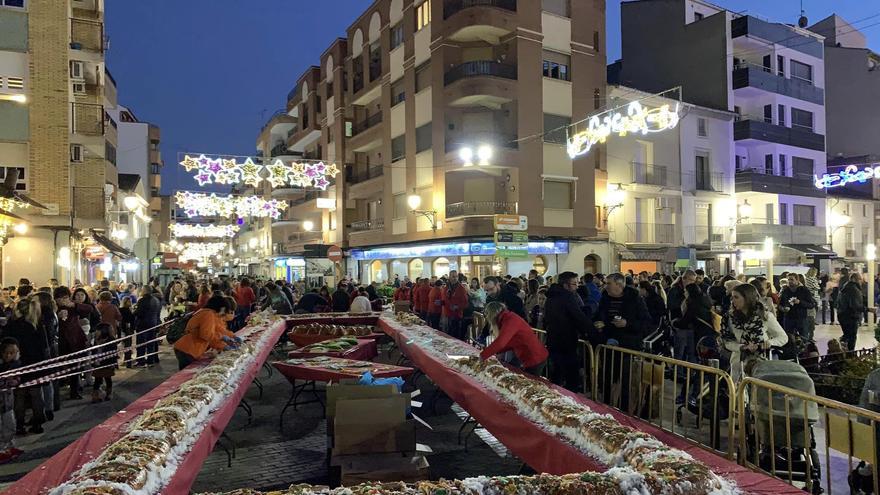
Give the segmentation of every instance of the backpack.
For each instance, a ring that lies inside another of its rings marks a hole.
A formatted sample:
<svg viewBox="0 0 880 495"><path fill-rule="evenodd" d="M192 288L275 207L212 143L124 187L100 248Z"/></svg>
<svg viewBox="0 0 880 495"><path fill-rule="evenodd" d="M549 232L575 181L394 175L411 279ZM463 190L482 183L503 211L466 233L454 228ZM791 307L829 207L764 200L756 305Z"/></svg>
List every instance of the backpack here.
<svg viewBox="0 0 880 495"><path fill-rule="evenodd" d="M194 311L185 314L172 321L167 328L166 339L169 344L173 344L185 335L187 326L193 315L199 311Z"/></svg>

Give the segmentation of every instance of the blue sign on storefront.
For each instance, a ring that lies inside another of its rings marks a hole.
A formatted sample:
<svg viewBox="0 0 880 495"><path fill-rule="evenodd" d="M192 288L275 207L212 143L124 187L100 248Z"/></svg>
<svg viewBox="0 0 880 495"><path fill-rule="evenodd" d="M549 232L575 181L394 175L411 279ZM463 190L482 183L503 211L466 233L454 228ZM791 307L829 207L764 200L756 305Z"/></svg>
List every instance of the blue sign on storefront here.
<svg viewBox="0 0 880 495"><path fill-rule="evenodd" d="M495 244L489 241L484 242L438 244L414 246L378 248L369 250L351 250L351 258L355 260L372 260L410 258L459 256L493 256L496 251ZM563 240L561 241L534 241L528 243L528 255L544 255L567 254L569 250L569 241Z"/></svg>

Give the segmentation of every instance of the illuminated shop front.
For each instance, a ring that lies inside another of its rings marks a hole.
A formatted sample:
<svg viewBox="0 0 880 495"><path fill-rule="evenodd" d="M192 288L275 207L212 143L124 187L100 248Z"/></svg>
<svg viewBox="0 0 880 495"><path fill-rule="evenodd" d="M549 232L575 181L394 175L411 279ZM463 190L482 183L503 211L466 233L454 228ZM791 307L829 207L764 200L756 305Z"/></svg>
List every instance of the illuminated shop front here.
<svg viewBox="0 0 880 495"><path fill-rule="evenodd" d="M497 258L495 244L491 241L449 243L385 247L370 249L356 249L351 251L350 276L365 283L375 281L379 282L393 280L395 275L412 279L448 275L450 271L455 270L468 276L482 278L489 275L526 274L534 268L540 273L555 273L557 264L561 264L560 260L568 255L570 244L568 240L529 242L528 257L507 259Z"/></svg>
<svg viewBox="0 0 880 495"><path fill-rule="evenodd" d="M302 258L279 258L274 261L273 279L278 280L285 280L292 283L295 282L304 281L306 277L306 261Z"/></svg>

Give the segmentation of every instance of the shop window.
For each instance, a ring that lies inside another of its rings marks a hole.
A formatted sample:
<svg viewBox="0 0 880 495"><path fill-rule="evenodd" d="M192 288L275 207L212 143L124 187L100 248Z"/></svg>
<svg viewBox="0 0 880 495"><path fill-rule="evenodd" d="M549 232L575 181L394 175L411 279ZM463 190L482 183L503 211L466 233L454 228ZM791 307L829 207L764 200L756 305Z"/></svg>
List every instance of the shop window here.
<svg viewBox="0 0 880 495"><path fill-rule="evenodd" d="M445 275L448 276L450 271L450 263L448 259L444 257L436 259L433 264L433 276L441 277Z"/></svg>
<svg viewBox="0 0 880 495"><path fill-rule="evenodd" d="M414 281L418 278L424 277L424 263L421 259L417 258L411 260L408 265L408 274L410 279Z"/></svg>
<svg viewBox="0 0 880 495"><path fill-rule="evenodd" d="M537 271L539 276L543 276L547 271L547 261L545 257L541 255L535 257L533 264L533 269Z"/></svg>

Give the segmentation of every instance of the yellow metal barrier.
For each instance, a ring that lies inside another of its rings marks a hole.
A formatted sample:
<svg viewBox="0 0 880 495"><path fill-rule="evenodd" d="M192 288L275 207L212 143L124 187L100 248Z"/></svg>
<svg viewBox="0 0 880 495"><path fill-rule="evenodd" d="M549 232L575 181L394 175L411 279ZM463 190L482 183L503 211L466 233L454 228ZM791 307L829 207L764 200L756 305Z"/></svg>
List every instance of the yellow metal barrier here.
<svg viewBox="0 0 880 495"><path fill-rule="evenodd" d="M629 415L643 419L666 431L711 450L730 459L734 459L735 435L734 424L735 404L734 397L735 387L728 373L716 368L613 346L599 345L593 354L593 400L609 405ZM693 417L693 425L686 424L685 413Z"/></svg>
<svg viewBox="0 0 880 495"><path fill-rule="evenodd" d="M755 470L767 473L812 493L818 493L823 480L826 494L832 495L832 486L847 486L847 477L859 460L870 463L873 475L873 493L879 493L877 438L880 433L880 414L865 409L750 377L740 382L737 392L739 419L738 457L740 464ZM840 466L845 458L847 468ZM824 453L824 464L820 458L820 453Z"/></svg>
<svg viewBox="0 0 880 495"><path fill-rule="evenodd" d="M584 395L591 397L595 397L595 382L593 379L593 363L595 359L593 347L588 341L582 339L578 341L578 351L583 360L583 381L582 388ZM546 346L547 334L546 330L531 328L542 343ZM550 363L545 367L543 374L545 378L549 378Z"/></svg>

